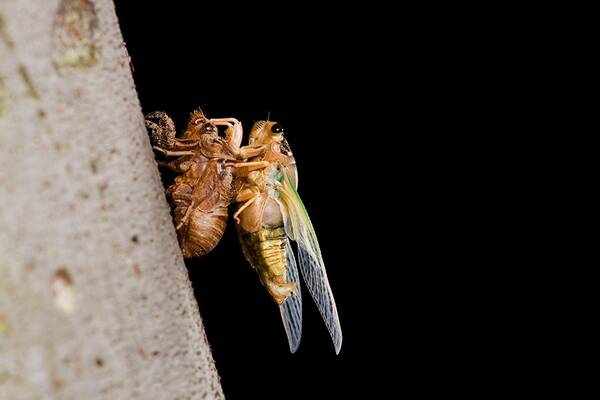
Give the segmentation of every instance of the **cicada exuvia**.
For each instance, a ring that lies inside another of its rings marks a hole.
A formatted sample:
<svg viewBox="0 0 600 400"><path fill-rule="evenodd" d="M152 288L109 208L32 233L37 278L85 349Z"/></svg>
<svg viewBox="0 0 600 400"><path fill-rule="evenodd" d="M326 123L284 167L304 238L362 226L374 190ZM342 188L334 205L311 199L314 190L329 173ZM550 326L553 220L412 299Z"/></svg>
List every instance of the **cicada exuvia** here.
<svg viewBox="0 0 600 400"><path fill-rule="evenodd" d="M159 163L177 173L174 183L168 187L167 194L172 205L178 238L183 256L187 258L204 255L213 249L223 236L228 216L227 208L236 195L236 166L250 168L247 163L236 162L234 166L230 163L258 154L256 150L240 148L243 133L241 123L233 118L208 119L200 110L191 113L187 128L180 138L176 137L175 125L170 117L164 112L154 112L146 115L146 124L150 132L155 151L172 160ZM226 127L225 138L219 135L218 126Z"/></svg>

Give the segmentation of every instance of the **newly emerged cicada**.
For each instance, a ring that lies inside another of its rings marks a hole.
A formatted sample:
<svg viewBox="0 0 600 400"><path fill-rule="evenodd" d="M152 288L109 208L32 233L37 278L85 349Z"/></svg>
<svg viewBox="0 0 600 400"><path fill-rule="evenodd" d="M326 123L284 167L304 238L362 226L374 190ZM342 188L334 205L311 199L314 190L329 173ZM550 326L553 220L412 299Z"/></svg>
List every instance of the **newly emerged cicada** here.
<svg viewBox="0 0 600 400"><path fill-rule="evenodd" d="M150 131L154 150L172 160L159 163L179 174L168 188L167 193L174 210L174 218L179 242L184 258L201 256L212 250L218 243L223 235L228 217L227 208L236 195L235 184L235 167L253 168L251 163L235 162L259 154L257 150L240 148L243 133L241 123L233 118L209 119L199 109L191 114L187 128L181 138L177 138L174 122L165 112L154 112L146 115L146 125ZM218 126L226 127L225 139L219 135Z"/></svg>
<svg viewBox="0 0 600 400"><path fill-rule="evenodd" d="M302 305L298 264L308 290L316 304L332 338L336 353L340 351L342 343L342 334L336 304L328 280L321 252L314 229L297 191L297 174L295 161L280 124L270 121L257 121L250 132L248 149L254 149L260 153L248 160L255 170L242 173L242 187L235 200L241 203L234 215L240 240L245 257L257 272L262 283L279 307L291 353L295 352L299 346L302 330ZM297 263L290 240L296 243L298 259Z"/></svg>

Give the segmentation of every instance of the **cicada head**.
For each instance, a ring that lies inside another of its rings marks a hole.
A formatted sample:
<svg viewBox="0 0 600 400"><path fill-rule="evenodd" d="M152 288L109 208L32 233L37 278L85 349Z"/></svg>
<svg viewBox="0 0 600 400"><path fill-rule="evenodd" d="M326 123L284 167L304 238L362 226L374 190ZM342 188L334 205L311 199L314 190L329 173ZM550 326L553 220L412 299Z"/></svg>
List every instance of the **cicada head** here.
<svg viewBox="0 0 600 400"><path fill-rule="evenodd" d="M250 133L249 138L249 144L252 145L269 144L274 142L278 143L282 143L284 140L284 130L282 126L278 123L273 121L266 121L257 121L254 125Z"/></svg>
<svg viewBox="0 0 600 400"><path fill-rule="evenodd" d="M197 139L202 134L218 135L218 129L204 114L200 109L191 112L186 132L187 133L183 136L190 139L193 138Z"/></svg>

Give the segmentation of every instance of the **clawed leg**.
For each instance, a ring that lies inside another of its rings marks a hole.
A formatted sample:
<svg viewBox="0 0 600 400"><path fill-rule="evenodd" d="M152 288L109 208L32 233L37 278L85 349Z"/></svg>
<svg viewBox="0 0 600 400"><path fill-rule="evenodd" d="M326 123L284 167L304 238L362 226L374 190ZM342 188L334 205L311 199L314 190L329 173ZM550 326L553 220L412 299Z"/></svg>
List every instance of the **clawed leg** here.
<svg viewBox="0 0 600 400"><path fill-rule="evenodd" d="M180 230L182 226L186 224L190 216L193 209L193 198L190 194L180 193L174 193L172 196L175 204L183 203L182 206L188 205L184 214L180 221L176 227L176 230Z"/></svg>
<svg viewBox="0 0 600 400"><path fill-rule="evenodd" d="M199 143L199 139L191 139L175 138L175 143L173 147L178 149L180 150L188 148L192 148L197 147Z"/></svg>
<svg viewBox="0 0 600 400"><path fill-rule="evenodd" d="M257 161L253 162L246 162L232 163L230 162L225 164L226 167L243 168L247 168L249 173L250 172L255 170L262 169L267 167L271 164L270 163L266 161Z"/></svg>
<svg viewBox="0 0 600 400"><path fill-rule="evenodd" d="M179 221L176 227L176 230L179 230L188 220L194 207L194 199L192 193L192 187L186 184L174 184L167 189L167 193L174 204L176 216L176 220L178 220L178 216L181 215L178 211L185 207L185 211L183 217Z"/></svg>
<svg viewBox="0 0 600 400"><path fill-rule="evenodd" d="M186 223L189 218L189 217L191 214L193 208L190 204L186 210L186 211L183 217L180 222L176 227L176 230L178 230Z"/></svg>
<svg viewBox="0 0 600 400"><path fill-rule="evenodd" d="M177 173L184 173L189 170L189 169L193 163L192 161L187 161L176 160L172 161L157 161L158 166L161 168L167 168Z"/></svg>
<svg viewBox="0 0 600 400"><path fill-rule="evenodd" d="M238 156L241 159L246 159L258 156L263 154L265 151L267 147L265 145L253 146L255 145L250 145L248 146L244 146L240 148Z"/></svg>
<svg viewBox="0 0 600 400"><path fill-rule="evenodd" d="M158 146L153 146L153 149L158 152L166 156L177 156L194 155L194 152L189 150L178 151L174 151L166 150Z"/></svg>
<svg viewBox="0 0 600 400"><path fill-rule="evenodd" d="M243 132L242 125L237 119L233 118L220 118L216 119L210 119L210 122L217 126L226 126L226 140L233 148L237 150L240 146L243 138Z"/></svg>
<svg viewBox="0 0 600 400"><path fill-rule="evenodd" d="M239 224L240 223L239 216L242 212L254 202L259 197L260 193L253 192L249 190L245 190L240 193L236 198L236 202L240 202L245 201L245 203L234 213L233 217L235 221Z"/></svg>
<svg viewBox="0 0 600 400"><path fill-rule="evenodd" d="M210 119L209 121L214 124L217 125L223 125L227 124L232 125L241 123L236 119L234 118L216 118L214 119Z"/></svg>

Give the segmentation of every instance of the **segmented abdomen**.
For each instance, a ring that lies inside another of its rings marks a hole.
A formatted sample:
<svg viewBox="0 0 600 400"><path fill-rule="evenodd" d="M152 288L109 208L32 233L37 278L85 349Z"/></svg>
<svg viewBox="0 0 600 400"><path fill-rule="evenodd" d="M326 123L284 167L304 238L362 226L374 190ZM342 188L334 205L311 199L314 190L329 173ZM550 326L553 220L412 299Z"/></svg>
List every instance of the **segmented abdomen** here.
<svg viewBox="0 0 600 400"><path fill-rule="evenodd" d="M183 225L178 232L178 236L183 255L186 258L199 256L203 256L212 250L219 242L222 237L225 230L228 215L226 207L217 207L209 212L205 212L198 209L192 211L186 224ZM178 214L176 209L176 216Z"/></svg>
<svg viewBox="0 0 600 400"><path fill-rule="evenodd" d="M257 271L263 284L277 303L281 304L288 295L285 288L288 284L286 274L286 251L287 237L283 226L275 227L268 227L263 225L257 232L249 233L239 229L239 234L244 254L250 263Z"/></svg>

